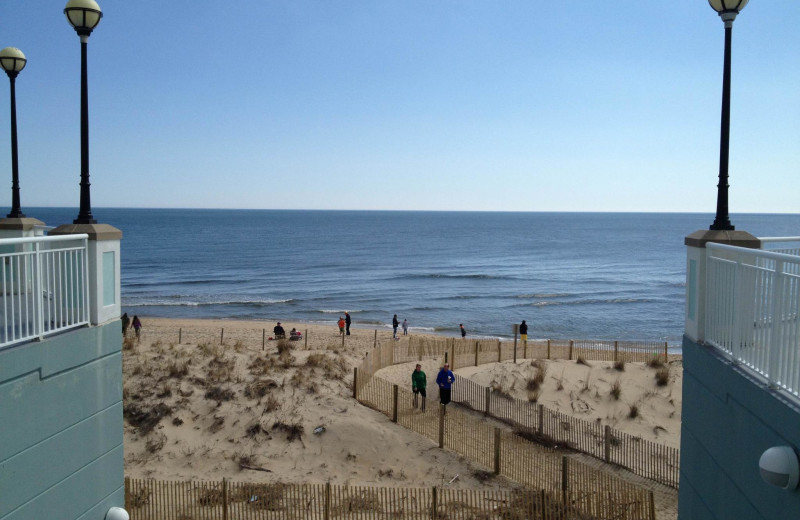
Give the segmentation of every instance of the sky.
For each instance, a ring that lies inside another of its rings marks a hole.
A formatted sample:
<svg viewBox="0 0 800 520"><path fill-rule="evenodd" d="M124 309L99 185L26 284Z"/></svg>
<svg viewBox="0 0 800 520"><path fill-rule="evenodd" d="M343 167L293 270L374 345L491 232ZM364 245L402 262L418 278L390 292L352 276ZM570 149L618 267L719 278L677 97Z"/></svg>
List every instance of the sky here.
<svg viewBox="0 0 800 520"><path fill-rule="evenodd" d="M705 0L648 1L414 0L241 0L236 2L99 0L104 16L88 43L91 207L546 211L613 211L714 212L716 207L724 37L724 25ZM798 213L800 202L800 0L752 0L733 25L730 184L730 213ZM0 47L19 47L29 61L16 80L21 206L79 206L80 156L80 42L62 12L66 2L4 0L0 31ZM7 175L7 190L0 190L0 206L11 207L9 88L0 86L0 177Z"/></svg>

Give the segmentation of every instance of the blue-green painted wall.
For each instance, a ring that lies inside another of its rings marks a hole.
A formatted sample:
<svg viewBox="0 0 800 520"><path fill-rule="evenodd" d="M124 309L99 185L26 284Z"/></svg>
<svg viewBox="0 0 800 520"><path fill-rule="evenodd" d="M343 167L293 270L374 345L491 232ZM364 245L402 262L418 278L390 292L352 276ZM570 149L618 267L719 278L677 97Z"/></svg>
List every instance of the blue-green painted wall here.
<svg viewBox="0 0 800 520"><path fill-rule="evenodd" d="M82 328L38 342L0 350L0 520L39 520L44 518L102 520L110 506L124 506L123 432L122 402L121 329L118 320L102 326Z"/></svg>
<svg viewBox="0 0 800 520"><path fill-rule="evenodd" d="M771 446L786 445L800 448L800 408L725 360L712 348L700 346L684 336L683 347L683 395L679 505L679 520L711 519L720 520L738 519L791 520L800 519L800 490L785 491L766 484L760 476L758 463L762 453Z"/></svg>

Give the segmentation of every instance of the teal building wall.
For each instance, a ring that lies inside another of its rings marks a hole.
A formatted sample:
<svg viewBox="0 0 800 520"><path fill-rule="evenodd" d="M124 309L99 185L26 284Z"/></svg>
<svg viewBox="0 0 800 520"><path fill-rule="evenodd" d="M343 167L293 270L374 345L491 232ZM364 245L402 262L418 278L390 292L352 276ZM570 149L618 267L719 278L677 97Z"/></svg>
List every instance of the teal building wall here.
<svg viewBox="0 0 800 520"><path fill-rule="evenodd" d="M723 359L714 348L698 345L684 336L683 345L683 392L679 502L679 520L738 520L761 519L800 520L800 490L782 490L763 482L759 472L759 459L764 451L773 446L788 445L797 450L800 445L800 408L750 375L744 370Z"/></svg>
<svg viewBox="0 0 800 520"><path fill-rule="evenodd" d="M0 520L64 519L103 520L110 506L124 507L121 327L118 320L102 326L81 328L40 341L0 350Z"/></svg>

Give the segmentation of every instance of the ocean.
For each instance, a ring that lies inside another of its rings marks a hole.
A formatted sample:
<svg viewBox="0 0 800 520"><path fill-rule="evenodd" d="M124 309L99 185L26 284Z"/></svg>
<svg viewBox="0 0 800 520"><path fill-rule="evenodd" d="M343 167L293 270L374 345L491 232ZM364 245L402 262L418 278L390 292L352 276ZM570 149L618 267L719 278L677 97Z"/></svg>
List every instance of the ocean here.
<svg viewBox="0 0 800 520"><path fill-rule="evenodd" d="M658 340L680 345L684 322L685 256L684 236L711 224L712 214L434 212L272 210L138 209L94 208L96 220L123 230L121 257L122 311L140 316L294 321L333 324L347 309L356 327L389 328L394 314L409 321L410 330L456 335L461 322L471 337L512 337L512 324L527 320L530 338L633 340ZM746 215L731 215L734 226L758 236L794 236L800 234L800 215ZM70 208L25 208L25 213L54 226L73 221L78 210Z"/></svg>

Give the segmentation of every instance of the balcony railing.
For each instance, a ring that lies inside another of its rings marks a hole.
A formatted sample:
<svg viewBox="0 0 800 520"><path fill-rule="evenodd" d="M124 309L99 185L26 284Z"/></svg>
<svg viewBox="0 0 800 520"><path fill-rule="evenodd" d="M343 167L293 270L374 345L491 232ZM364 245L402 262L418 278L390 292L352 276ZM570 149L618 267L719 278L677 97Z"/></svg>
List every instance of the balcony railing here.
<svg viewBox="0 0 800 520"><path fill-rule="evenodd" d="M40 338L89 323L87 234L46 237L0 239L0 297L0 349L23 342Z"/></svg>
<svg viewBox="0 0 800 520"><path fill-rule="evenodd" d="M771 251L749 249L713 243L707 243L707 268L705 341L727 353L734 361L746 366L766 380L770 386L784 390L796 398L800 397L800 248L790 246L779 249L773 247L776 243L783 242L800 244L800 238L762 238L762 244L769 245Z"/></svg>

